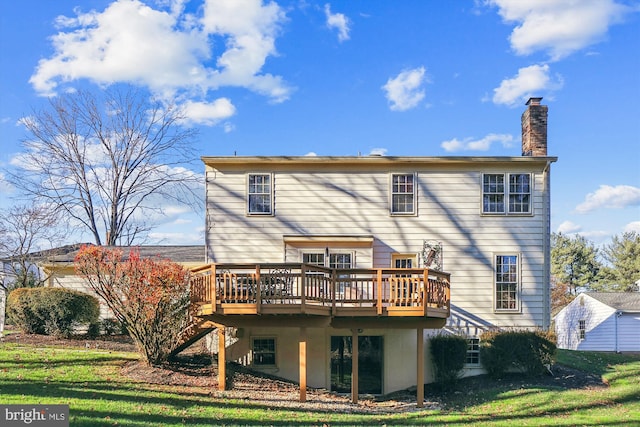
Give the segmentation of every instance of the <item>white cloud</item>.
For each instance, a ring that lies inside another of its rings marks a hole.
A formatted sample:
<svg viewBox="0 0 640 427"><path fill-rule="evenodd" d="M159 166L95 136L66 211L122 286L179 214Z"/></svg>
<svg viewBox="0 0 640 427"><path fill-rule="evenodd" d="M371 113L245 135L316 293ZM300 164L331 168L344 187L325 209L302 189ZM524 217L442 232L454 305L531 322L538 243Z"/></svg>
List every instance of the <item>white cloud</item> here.
<svg viewBox="0 0 640 427"><path fill-rule="evenodd" d="M398 76L388 79L387 83L382 87L386 93L386 96L390 104L390 109L396 111L404 111L416 107L425 96L425 92L422 86L429 81L425 75L425 67L419 67L414 69L401 72Z"/></svg>
<svg viewBox="0 0 640 427"><path fill-rule="evenodd" d="M350 38L349 34L350 28L350 21L343 13L338 13L332 14L330 8L330 4L325 4L324 9L327 21L327 27L331 29L336 29L338 32L338 40L342 42Z"/></svg>
<svg viewBox="0 0 640 427"><path fill-rule="evenodd" d="M163 216L167 218L177 218L171 222L178 221L180 216L191 212L190 208L184 205L168 205L162 207Z"/></svg>
<svg viewBox="0 0 640 427"><path fill-rule="evenodd" d="M170 97L180 94L207 105L206 94L223 86L238 86L260 93L277 102L286 101L292 90L281 77L261 72L267 58L276 55L275 40L286 17L277 4L273 2L263 5L261 0L205 0L197 15L185 14L182 1L172 1L169 10L154 9L138 0L117 0L101 12L93 11L85 13L77 11L75 17L59 17L57 23L61 28L60 32L50 38L55 52L51 57L40 60L30 82L40 95L53 95L69 82L85 79L104 86L119 82L125 82L148 87L153 93L162 97ZM222 40L224 44L217 45L213 40Z"/></svg>
<svg viewBox="0 0 640 427"><path fill-rule="evenodd" d="M627 185L619 185L614 187L607 185L602 185L595 192L587 194L585 200L576 207L575 212L583 214L602 208L623 208L631 206L640 206L640 188Z"/></svg>
<svg viewBox="0 0 640 427"><path fill-rule="evenodd" d="M371 156L385 156L388 150L385 148L372 148L369 154Z"/></svg>
<svg viewBox="0 0 640 427"><path fill-rule="evenodd" d="M148 236L150 244L166 244L170 243L172 245L202 245L205 239L204 229L193 230L192 227L187 229L183 232L167 231L157 230L159 231L150 232ZM171 228L175 230L175 227Z"/></svg>
<svg viewBox="0 0 640 427"><path fill-rule="evenodd" d="M562 222L557 228L557 232L559 233L566 234L570 234L580 232L583 228L579 225L567 220L567 221Z"/></svg>
<svg viewBox="0 0 640 427"><path fill-rule="evenodd" d="M631 222L624 227L624 232L634 232L640 233L640 221L634 221L632 222Z"/></svg>
<svg viewBox="0 0 640 427"><path fill-rule="evenodd" d="M221 85L242 86L271 97L276 102L287 100L292 89L285 84L280 76L274 76L270 74L259 74L267 58L277 54L275 47L275 40L280 30L280 26L286 19L284 11L274 2L263 5L261 0L206 0L202 21L206 34L227 36L225 52L217 59L217 64L222 70L213 72L212 79L212 86Z"/></svg>
<svg viewBox="0 0 640 427"><path fill-rule="evenodd" d="M214 125L221 121L234 115L236 111L235 107L228 98L220 98L212 102L206 102L188 101L183 104L182 108L187 119L187 122L192 123L210 125Z"/></svg>
<svg viewBox="0 0 640 427"><path fill-rule="evenodd" d="M607 231L601 230L594 230L590 231L583 231L576 233L595 243L599 244L603 243L611 238L611 233Z"/></svg>
<svg viewBox="0 0 640 427"><path fill-rule="evenodd" d="M1 171L0 173L0 194L7 194L11 192L12 192L13 188L10 183L6 181L5 176Z"/></svg>
<svg viewBox="0 0 640 427"><path fill-rule="evenodd" d="M560 89L563 85L562 77L558 75L553 80L549 75L549 67L546 63L545 65L533 65L519 69L518 74L512 78L503 80L498 88L494 89L494 95L492 100L496 104L502 104L510 106L516 106L533 96L540 96L540 92Z"/></svg>
<svg viewBox="0 0 640 427"><path fill-rule="evenodd" d="M604 38L610 26L620 21L625 14L632 11L632 8L618 3L614 0L489 0L489 4L498 7L499 13L506 22L517 24L510 36L511 47L518 55L528 55L537 51L546 51L552 60L558 60L599 41Z"/></svg>
<svg viewBox="0 0 640 427"><path fill-rule="evenodd" d="M225 133L229 133L235 130L235 125L229 122L225 122L223 125L223 128Z"/></svg>
<svg viewBox="0 0 640 427"><path fill-rule="evenodd" d="M572 222L568 220L563 222L558 226L556 231L563 234L567 235L572 234L579 235L585 238L598 244L603 243L611 238L611 233L607 231L599 230L586 230L581 226Z"/></svg>
<svg viewBox="0 0 640 427"><path fill-rule="evenodd" d="M495 134L491 133L480 139L466 138L462 140L455 139L441 142L441 146L446 152L467 151L488 151L494 142L500 143L504 147L510 147L513 140L513 136L509 134Z"/></svg>

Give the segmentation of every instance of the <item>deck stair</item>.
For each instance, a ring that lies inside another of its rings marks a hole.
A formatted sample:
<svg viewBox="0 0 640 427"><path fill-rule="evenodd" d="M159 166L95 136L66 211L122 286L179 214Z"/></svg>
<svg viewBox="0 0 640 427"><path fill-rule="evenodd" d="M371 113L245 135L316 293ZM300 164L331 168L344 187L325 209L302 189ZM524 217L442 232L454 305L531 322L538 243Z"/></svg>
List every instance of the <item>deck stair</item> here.
<svg viewBox="0 0 640 427"><path fill-rule="evenodd" d="M194 317L192 323L186 327L182 334L179 345L170 353L170 357L172 357L189 347L205 336L209 333L216 329L217 325L210 321Z"/></svg>

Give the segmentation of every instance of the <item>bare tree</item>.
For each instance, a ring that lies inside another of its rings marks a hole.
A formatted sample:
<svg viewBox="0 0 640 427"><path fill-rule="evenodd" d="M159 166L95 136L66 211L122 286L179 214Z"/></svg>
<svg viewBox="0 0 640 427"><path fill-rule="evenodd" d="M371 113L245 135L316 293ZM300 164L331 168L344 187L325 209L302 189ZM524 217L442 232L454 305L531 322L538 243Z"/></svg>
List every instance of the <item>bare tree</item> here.
<svg viewBox="0 0 640 427"><path fill-rule="evenodd" d="M82 229L91 233L96 244L117 245L130 245L144 238L153 225L147 221L151 214L162 213L162 204L168 200L192 206L201 205L201 178L184 166L195 159L191 142L197 131L181 127L184 117L176 105L165 105L159 101L147 98L142 92L130 88L109 90L98 96L89 92L78 92L50 99L47 107L22 120L30 136L23 141L24 153L17 159L18 170L9 173L8 178L12 184L36 200L49 204L79 224Z"/></svg>
<svg viewBox="0 0 640 427"><path fill-rule="evenodd" d="M60 219L45 206L29 205L18 205L0 213L0 257L3 261L5 277L3 285L7 290L11 281L11 287L24 287L41 286L45 278L41 277L35 266L37 261L46 261L52 249L62 241L65 231L61 226Z"/></svg>
<svg viewBox="0 0 640 427"><path fill-rule="evenodd" d="M0 332L4 327L4 312L7 293L14 288L42 286L48 278L42 275L42 270L38 267L37 262L46 262L56 252L51 249L58 245L63 237L66 227L61 227L60 219L45 206L29 205L18 205L0 213Z"/></svg>

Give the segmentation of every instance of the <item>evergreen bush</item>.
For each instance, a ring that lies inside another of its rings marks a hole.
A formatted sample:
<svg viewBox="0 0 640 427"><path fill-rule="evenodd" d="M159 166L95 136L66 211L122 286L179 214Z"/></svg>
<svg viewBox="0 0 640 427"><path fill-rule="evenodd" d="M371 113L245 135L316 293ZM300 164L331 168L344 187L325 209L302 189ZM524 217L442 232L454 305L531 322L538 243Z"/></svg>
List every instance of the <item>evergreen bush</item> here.
<svg viewBox="0 0 640 427"><path fill-rule="evenodd" d="M435 380L442 388L452 388L460 377L465 364L468 345L466 337L458 335L450 335L440 334L430 338L430 351L434 368Z"/></svg>
<svg viewBox="0 0 640 427"><path fill-rule="evenodd" d="M7 314L14 324L24 332L32 334L46 334L60 336L70 336L78 325L96 323L99 316L99 304L96 298L88 294L73 290L61 288L39 287L41 288L22 288L12 291L7 302Z"/></svg>
<svg viewBox="0 0 640 427"><path fill-rule="evenodd" d="M539 330L530 331L507 330L509 331L489 331L482 334L480 342L480 360L489 375L493 377L502 377L506 372L517 371L533 376L540 375L548 371L549 366L553 363L556 351L555 337L552 333Z"/></svg>
<svg viewBox="0 0 640 427"><path fill-rule="evenodd" d="M30 291L33 288L18 288L11 291L7 297L6 306L6 316L9 321L23 332L29 334L45 334L44 323L39 315L34 311L35 307L33 295Z"/></svg>
<svg viewBox="0 0 640 427"><path fill-rule="evenodd" d="M100 322L101 329L103 334L108 336L117 334L122 333L123 326L117 319L113 318L105 318Z"/></svg>

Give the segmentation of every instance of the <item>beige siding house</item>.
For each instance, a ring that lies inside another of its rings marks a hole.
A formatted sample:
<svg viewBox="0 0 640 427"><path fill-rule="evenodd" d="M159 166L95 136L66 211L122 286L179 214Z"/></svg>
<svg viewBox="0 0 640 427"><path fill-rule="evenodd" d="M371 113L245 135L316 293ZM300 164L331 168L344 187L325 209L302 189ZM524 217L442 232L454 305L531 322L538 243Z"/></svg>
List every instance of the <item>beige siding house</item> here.
<svg viewBox="0 0 640 427"><path fill-rule="evenodd" d="M82 244L78 244L52 250L51 252L39 266L44 272L43 277L48 277L47 286L67 288L87 293L96 296L85 280L75 273L74 260ZM123 251L123 256L126 258L131 250L137 250L143 258L154 258L167 259L180 264L189 269L202 264L205 258L205 250L203 245L181 246L160 246L149 245L136 247L117 247ZM100 318L112 318L113 315L105 304L100 300Z"/></svg>
<svg viewBox="0 0 640 427"><path fill-rule="evenodd" d="M540 98L531 98L522 117L523 140L522 155L511 157L390 157L386 156L328 157L202 157L206 168L206 260L208 264L194 284L194 301L202 305L200 317L232 337L221 334L213 342L223 357L306 385L344 392L383 394L432 381L432 367L428 352L428 336L445 330L469 336L468 374L479 372L477 337L484 329L496 327L548 328L550 323L549 261L550 187L550 165L558 159L548 156L546 144L547 107L540 104Z"/></svg>

